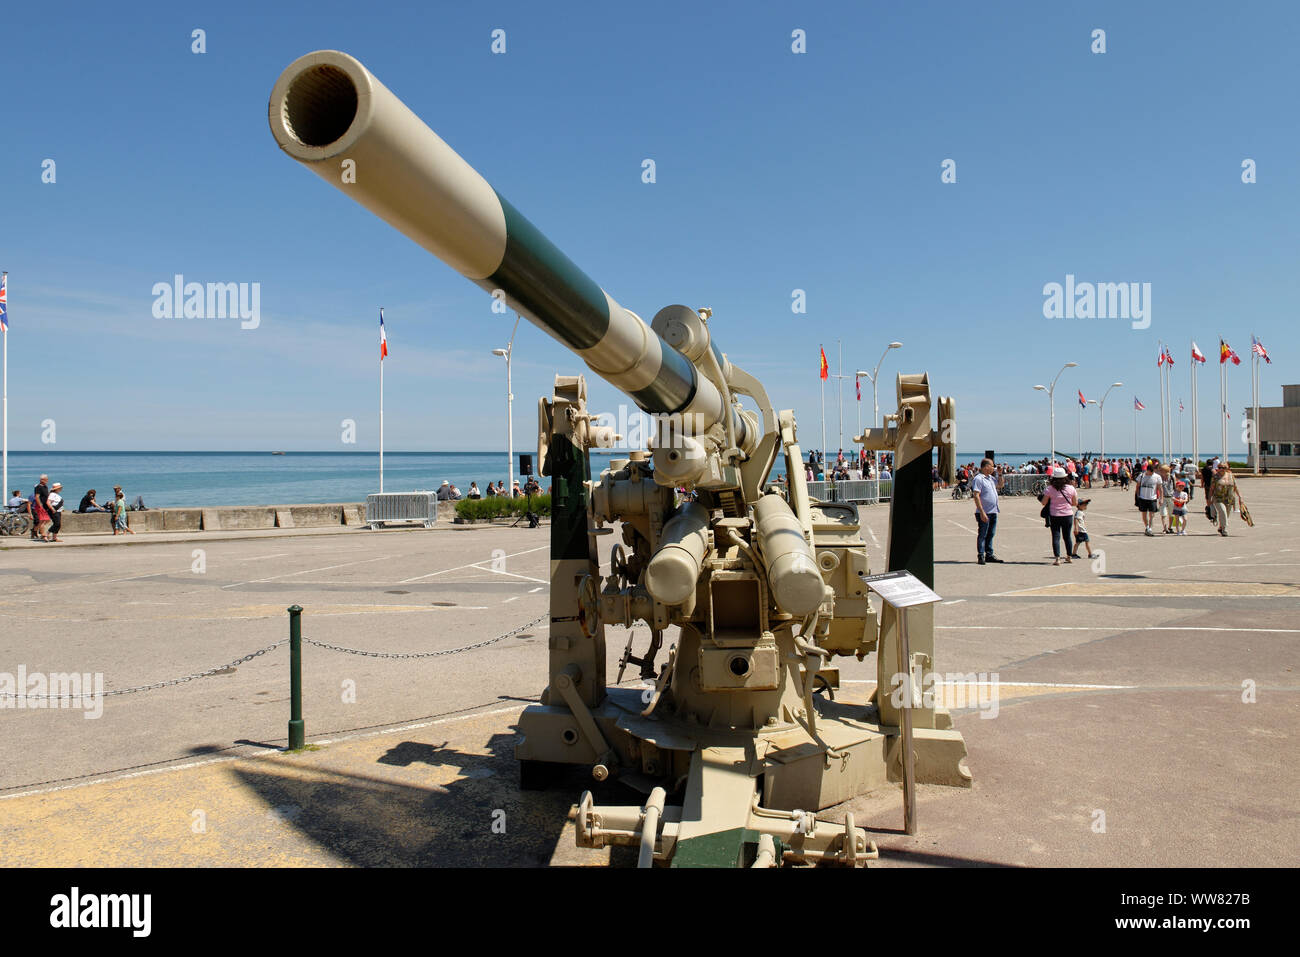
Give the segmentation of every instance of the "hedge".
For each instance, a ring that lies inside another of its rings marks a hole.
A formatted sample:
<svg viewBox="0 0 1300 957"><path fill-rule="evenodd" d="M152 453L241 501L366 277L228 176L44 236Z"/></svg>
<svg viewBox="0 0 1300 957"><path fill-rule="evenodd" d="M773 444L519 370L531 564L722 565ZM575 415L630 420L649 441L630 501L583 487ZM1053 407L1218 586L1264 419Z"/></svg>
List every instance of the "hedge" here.
<svg viewBox="0 0 1300 957"><path fill-rule="evenodd" d="M463 499L456 503L456 513L458 517L468 520L476 520L515 517L524 514L530 510L529 497L513 498L497 496L474 500ZM551 513L551 499L548 494L531 495L531 510L544 517L549 517Z"/></svg>

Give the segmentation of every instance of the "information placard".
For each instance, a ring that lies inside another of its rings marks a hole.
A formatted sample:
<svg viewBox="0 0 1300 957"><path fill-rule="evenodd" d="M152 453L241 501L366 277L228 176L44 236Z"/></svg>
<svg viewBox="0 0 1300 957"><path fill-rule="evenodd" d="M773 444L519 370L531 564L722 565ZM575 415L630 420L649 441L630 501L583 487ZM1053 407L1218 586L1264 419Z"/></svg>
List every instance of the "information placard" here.
<svg viewBox="0 0 1300 957"><path fill-rule="evenodd" d="M895 608L903 608L940 601L942 598L907 570L901 570L876 575L864 576L862 580L869 588L877 593L882 599Z"/></svg>

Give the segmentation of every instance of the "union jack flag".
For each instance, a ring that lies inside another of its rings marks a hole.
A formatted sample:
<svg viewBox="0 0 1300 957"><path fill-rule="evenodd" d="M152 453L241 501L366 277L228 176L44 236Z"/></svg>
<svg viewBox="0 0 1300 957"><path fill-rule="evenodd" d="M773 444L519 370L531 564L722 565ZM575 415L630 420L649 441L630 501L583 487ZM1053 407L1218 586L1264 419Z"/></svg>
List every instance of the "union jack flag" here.
<svg viewBox="0 0 1300 957"><path fill-rule="evenodd" d="M1261 357L1266 363L1271 364L1271 359L1268 354L1261 341L1252 335L1252 353ZM0 302L2 302L3 294L0 292Z"/></svg>

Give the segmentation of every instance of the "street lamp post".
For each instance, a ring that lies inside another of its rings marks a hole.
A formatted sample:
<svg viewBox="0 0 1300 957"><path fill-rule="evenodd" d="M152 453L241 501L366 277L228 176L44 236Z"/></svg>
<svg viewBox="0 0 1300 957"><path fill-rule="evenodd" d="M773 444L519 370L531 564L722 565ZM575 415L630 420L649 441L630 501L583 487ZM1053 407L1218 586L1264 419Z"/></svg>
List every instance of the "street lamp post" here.
<svg viewBox="0 0 1300 957"><path fill-rule="evenodd" d="M1077 367L1077 363L1070 361L1065 364L1053 379L1050 386L1035 385L1033 389L1047 392L1049 397L1050 419L1050 436L1049 467L1055 463L1055 430L1054 407L1054 389L1061 374L1068 368Z"/></svg>
<svg viewBox="0 0 1300 957"><path fill-rule="evenodd" d="M513 343L519 322L518 314L516 322L506 349L494 349L492 354L505 358L507 373L507 438L508 442L507 459L507 469L508 475L506 491L507 498L513 495L513 425L512 410L513 400L511 370Z"/></svg>
<svg viewBox="0 0 1300 957"><path fill-rule="evenodd" d="M890 350L901 348L903 343L896 341L889 343L873 371L869 373L863 370L858 370L855 377L867 377L872 384L873 390L873 427L880 424L878 400L878 373L881 365ZM880 468L880 450L873 451L873 461L875 472L878 479ZM860 421L859 416L859 434L861 434Z"/></svg>
<svg viewBox="0 0 1300 957"><path fill-rule="evenodd" d="M1099 403L1100 423L1100 457L1104 464L1105 460L1104 447L1105 446L1104 431L1104 403L1109 393L1113 388L1122 387L1123 382L1114 382L1106 391Z"/></svg>

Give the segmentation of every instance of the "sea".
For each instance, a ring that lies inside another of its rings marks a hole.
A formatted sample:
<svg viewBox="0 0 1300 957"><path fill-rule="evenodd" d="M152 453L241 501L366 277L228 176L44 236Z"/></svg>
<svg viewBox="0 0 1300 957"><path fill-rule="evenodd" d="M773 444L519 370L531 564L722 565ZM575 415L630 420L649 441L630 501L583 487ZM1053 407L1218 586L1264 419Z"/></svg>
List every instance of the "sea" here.
<svg viewBox="0 0 1300 957"><path fill-rule="evenodd" d="M148 507L191 507L358 502L379 489L379 458L376 452L231 452L105 451L81 452L44 450L8 452L9 489L29 494L42 473L63 484L63 495L73 509L87 490L95 488L100 502L111 499L113 485L121 485L130 503L140 496ZM434 490L446 479L466 491L473 480L482 490L488 482L507 480L507 452L384 452L384 491ZM997 453L997 461L1017 466L1047 453ZM593 453L592 468L597 474L607 459L627 456L618 450ZM958 453L958 463L978 462L984 451ZM772 479L784 473L783 462L778 460ZM1113 456L1130 457L1133 453L1116 451ZM515 459L515 476L519 477L519 461Z"/></svg>

